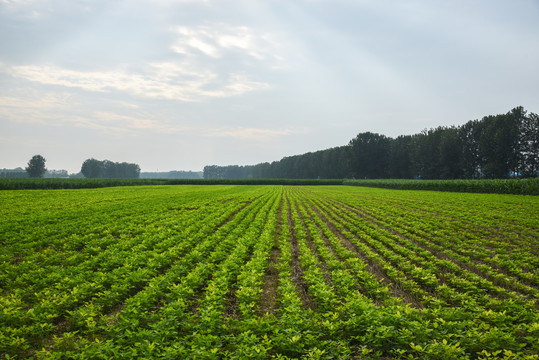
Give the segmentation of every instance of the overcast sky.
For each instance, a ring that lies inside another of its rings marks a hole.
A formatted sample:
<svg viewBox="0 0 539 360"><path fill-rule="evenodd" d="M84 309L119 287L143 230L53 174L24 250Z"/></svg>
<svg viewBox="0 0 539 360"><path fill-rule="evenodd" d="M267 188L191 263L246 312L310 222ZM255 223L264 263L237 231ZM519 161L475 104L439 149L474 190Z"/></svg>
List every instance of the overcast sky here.
<svg viewBox="0 0 539 360"><path fill-rule="evenodd" d="M344 145L361 132L371 131L393 137L439 126L459 125L486 115L504 113L519 105L532 112L539 113L539 0L354 0L184 0L180 1L164 0L0 0L0 168L24 167L32 156L39 153L47 159L47 168L77 172L87 158L138 163L143 171L200 170L206 165L244 165L277 160L283 157Z"/></svg>

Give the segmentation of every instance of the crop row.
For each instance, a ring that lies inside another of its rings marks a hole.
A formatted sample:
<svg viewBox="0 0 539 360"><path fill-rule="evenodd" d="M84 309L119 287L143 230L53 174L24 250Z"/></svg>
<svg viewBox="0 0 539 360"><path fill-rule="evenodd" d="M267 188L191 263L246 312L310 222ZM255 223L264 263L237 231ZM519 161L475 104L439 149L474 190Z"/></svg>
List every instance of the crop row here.
<svg viewBox="0 0 539 360"><path fill-rule="evenodd" d="M249 358L520 358L537 359L539 331L537 254L537 200L522 196L425 193L336 186L297 187L287 186L197 186L175 187L159 186L58 191L0 192L5 205L0 231L3 250L0 256L0 352L7 358Z"/></svg>

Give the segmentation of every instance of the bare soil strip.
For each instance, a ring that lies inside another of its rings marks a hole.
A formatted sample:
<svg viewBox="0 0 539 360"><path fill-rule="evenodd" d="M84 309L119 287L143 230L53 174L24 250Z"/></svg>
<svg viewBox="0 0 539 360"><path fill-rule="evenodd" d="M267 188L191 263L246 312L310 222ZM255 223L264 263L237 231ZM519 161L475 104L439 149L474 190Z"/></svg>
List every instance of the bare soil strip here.
<svg viewBox="0 0 539 360"><path fill-rule="evenodd" d="M272 247L270 255L269 263L264 276L264 282L262 296L260 306L259 315L271 314L275 314L277 307L277 296L279 284L279 272L277 267L279 262L280 256L280 251L278 247Z"/></svg>
<svg viewBox="0 0 539 360"><path fill-rule="evenodd" d="M291 251L291 275L292 281L295 285L303 305L304 309L310 309L314 311L316 310L316 304L314 300L309 296L308 291L309 286L306 282L304 277L304 273L299 260L299 250L298 243L294 229L294 224L290 210L290 201L287 196L288 209L289 209L287 218L290 231Z"/></svg>
<svg viewBox="0 0 539 360"><path fill-rule="evenodd" d="M235 283L230 286L230 290L226 296L224 306L224 315L229 318L238 318L240 314L239 308L237 303L236 294L237 288L236 283Z"/></svg>
<svg viewBox="0 0 539 360"><path fill-rule="evenodd" d="M279 281L279 275L278 266L281 255L279 247L279 241L282 230L282 217L283 205L282 207L283 199L281 196L281 202L277 214L277 228L275 233L274 244L271 250L268 265L265 271L263 289L261 301L258 314L261 316L267 314L275 314L278 305L277 300Z"/></svg>

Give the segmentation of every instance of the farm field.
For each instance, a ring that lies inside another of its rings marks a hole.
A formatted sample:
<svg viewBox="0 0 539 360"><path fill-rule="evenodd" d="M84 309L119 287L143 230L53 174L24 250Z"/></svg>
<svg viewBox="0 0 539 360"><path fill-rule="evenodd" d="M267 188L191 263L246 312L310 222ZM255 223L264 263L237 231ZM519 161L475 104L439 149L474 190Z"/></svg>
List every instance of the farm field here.
<svg viewBox="0 0 539 360"><path fill-rule="evenodd" d="M0 190L0 358L72 359L105 358L219 359L225 358L328 359L539 359L539 198L535 196L392 190L350 186L191 185L185 186L148 186L66 190Z"/></svg>

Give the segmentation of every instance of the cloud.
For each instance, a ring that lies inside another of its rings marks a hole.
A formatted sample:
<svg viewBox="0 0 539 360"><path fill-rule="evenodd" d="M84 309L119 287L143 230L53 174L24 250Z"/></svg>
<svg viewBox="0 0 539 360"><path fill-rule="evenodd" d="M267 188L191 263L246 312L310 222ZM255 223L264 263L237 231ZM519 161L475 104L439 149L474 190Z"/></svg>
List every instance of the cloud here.
<svg viewBox="0 0 539 360"><path fill-rule="evenodd" d="M38 1L34 0L0 0L0 5L6 6L8 9L12 9L18 7L26 7L34 4Z"/></svg>
<svg viewBox="0 0 539 360"><path fill-rule="evenodd" d="M97 111L86 116L77 116L69 121L73 126L105 132L112 135L135 136L149 132L170 134L188 130L188 128L173 126L169 126L164 122L156 120L148 116L141 115L137 116L126 115L114 112Z"/></svg>
<svg viewBox="0 0 539 360"><path fill-rule="evenodd" d="M28 108L45 110L48 109L60 109L66 102L70 96L69 94L54 94L47 93L36 96L35 91L31 99L28 97L24 98L19 96L0 96L0 108L5 108L14 110L21 109L30 109Z"/></svg>
<svg viewBox="0 0 539 360"><path fill-rule="evenodd" d="M87 100L81 99L75 94L63 92L48 92L25 88L21 88L8 95L0 97L0 117L7 121L17 124L34 124L63 129L72 128L81 128L99 132L109 137L138 136L144 136L148 134L187 135L191 137L230 138L254 141L269 140L299 132L288 129L271 129L236 127L216 127L212 125L188 125L169 114L159 114L152 111L144 111L142 107L124 101L100 99L102 108L112 108L108 110L93 110L93 104Z"/></svg>
<svg viewBox="0 0 539 360"><path fill-rule="evenodd" d="M250 80L245 74L237 73L230 73L222 77L210 70L194 68L190 63L161 62L148 64L141 72L131 72L124 70L86 72L66 69L52 65L38 65L6 66L0 67L11 76L47 85L54 85L81 89L94 92L107 92L118 91L146 98L176 100L191 102L202 101L212 98L223 98L243 95L248 92L270 88L268 83Z"/></svg>
<svg viewBox="0 0 539 360"><path fill-rule="evenodd" d="M93 103L81 99L75 95L63 92L55 93L26 88L14 89L12 94L4 96L0 95L0 118L15 124L30 124L43 125L61 128L74 127L96 130L113 135L136 135L148 132L169 133L178 133L190 129L176 125L170 125L167 121L152 113L147 113L140 111L138 106L124 101L110 100L100 100L101 105L105 108L112 106L118 110L104 111L105 110L93 111Z"/></svg>
<svg viewBox="0 0 539 360"><path fill-rule="evenodd" d="M237 26L221 23L212 23L208 24L195 26L177 26L172 30L178 35L178 39L171 48L175 52L183 55L196 56L202 54L217 59L224 57L228 53L238 53L247 57L261 61L282 61L283 57L279 55L278 42L274 40L272 35L268 33L262 33L250 27L244 26Z"/></svg>
<svg viewBox="0 0 539 360"><path fill-rule="evenodd" d="M91 110L93 105L84 100L81 104L78 96L63 92L43 92L26 88L22 88L8 96L0 96L0 117L12 123L21 124L36 124L63 129L72 128L82 128L102 133L109 137L138 136L144 136L148 134L185 135L192 137L227 138L251 141L270 141L278 138L300 133L305 133L305 130L284 128L275 129L248 127L217 126L208 124L188 125L174 117L143 110L138 106L127 102L115 100L105 100L103 108L114 106L112 110Z"/></svg>
<svg viewBox="0 0 539 360"><path fill-rule="evenodd" d="M54 122L66 115L57 115L65 110L74 105L70 94L61 92L57 93L44 92L40 92L34 89L24 88L11 90L9 95L0 95L0 117L7 121L22 123L39 124L46 124Z"/></svg>

